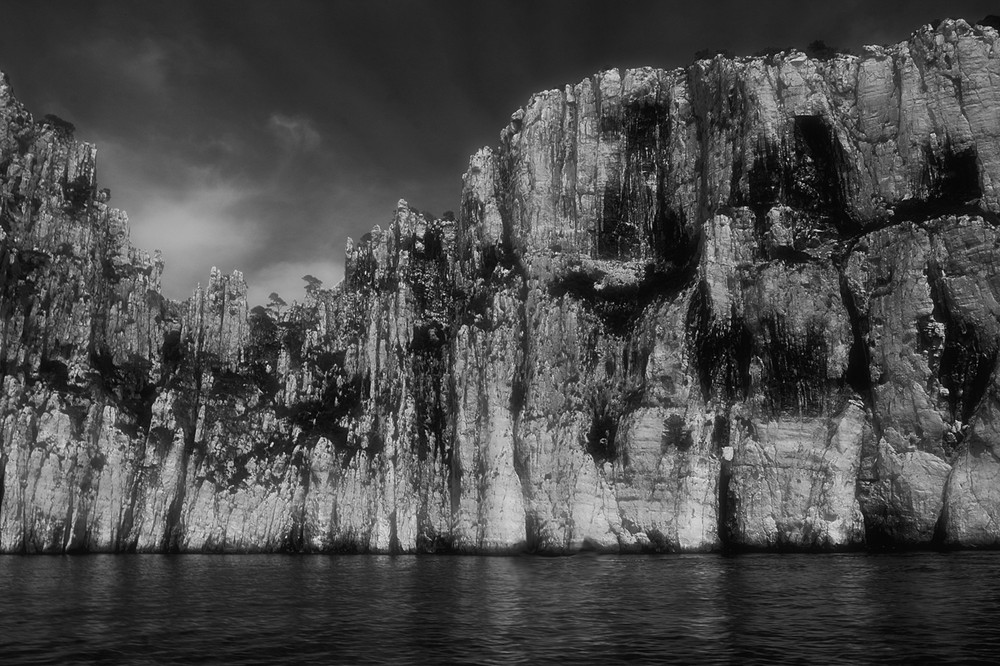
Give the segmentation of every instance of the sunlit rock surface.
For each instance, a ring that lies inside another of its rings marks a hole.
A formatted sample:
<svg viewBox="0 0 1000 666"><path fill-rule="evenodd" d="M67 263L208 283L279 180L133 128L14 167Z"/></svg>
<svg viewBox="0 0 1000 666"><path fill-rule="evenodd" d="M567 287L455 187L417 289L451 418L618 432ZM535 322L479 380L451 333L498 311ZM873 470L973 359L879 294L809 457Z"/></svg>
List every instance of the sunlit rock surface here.
<svg viewBox="0 0 1000 666"><path fill-rule="evenodd" d="M575 85L536 94L501 133L499 145L472 156L458 213L437 220L401 202L386 226L348 243L346 279L332 290L311 283L302 302L251 307L242 275L213 272L191 298L178 304L159 295L160 260L129 245L127 220L95 183L96 148L75 141L65 120L32 118L0 80L0 552L120 551L573 553L585 549L629 552L1000 544L1000 390L996 369L1000 344L1000 62L996 29L948 19L898 45L814 59L794 50L764 57L703 59L682 70L608 70Z"/></svg>

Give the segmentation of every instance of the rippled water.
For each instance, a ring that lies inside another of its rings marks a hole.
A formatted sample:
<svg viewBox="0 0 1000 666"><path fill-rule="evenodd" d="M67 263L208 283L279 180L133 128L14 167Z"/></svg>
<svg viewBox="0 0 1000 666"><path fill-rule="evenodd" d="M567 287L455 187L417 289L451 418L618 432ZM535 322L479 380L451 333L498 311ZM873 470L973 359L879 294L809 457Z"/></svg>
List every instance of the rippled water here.
<svg viewBox="0 0 1000 666"><path fill-rule="evenodd" d="M903 554L899 555L792 555L534 558L327 556L135 556L0 557L0 663L96 662L171 663L377 662L410 663L503 663L645 661L766 663L781 662L841 663L931 660L994 659L1000 654L1000 553Z"/></svg>

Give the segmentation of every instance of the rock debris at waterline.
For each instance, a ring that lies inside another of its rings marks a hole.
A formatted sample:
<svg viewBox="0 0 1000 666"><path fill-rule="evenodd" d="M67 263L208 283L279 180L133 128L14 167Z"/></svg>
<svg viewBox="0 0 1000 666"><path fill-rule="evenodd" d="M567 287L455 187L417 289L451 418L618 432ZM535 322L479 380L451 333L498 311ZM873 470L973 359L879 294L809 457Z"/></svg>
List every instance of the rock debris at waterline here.
<svg viewBox="0 0 1000 666"><path fill-rule="evenodd" d="M682 70L608 70L571 86L536 94L501 133L499 146L473 155L455 219L430 219L401 201L390 224L348 244L346 279L332 290L313 283L303 304L249 308L242 275L212 273L207 287L180 303L159 292L160 260L129 245L127 219L96 187L94 146L72 140L72 127L52 117L36 122L0 79L0 292L3 396L0 405L0 551L283 551L455 552L706 551L724 547L830 549L867 546L996 546L1000 537L1000 387L996 369L1000 329L1000 46L996 29L948 19L898 45L816 60L794 50L766 57L702 59Z"/></svg>

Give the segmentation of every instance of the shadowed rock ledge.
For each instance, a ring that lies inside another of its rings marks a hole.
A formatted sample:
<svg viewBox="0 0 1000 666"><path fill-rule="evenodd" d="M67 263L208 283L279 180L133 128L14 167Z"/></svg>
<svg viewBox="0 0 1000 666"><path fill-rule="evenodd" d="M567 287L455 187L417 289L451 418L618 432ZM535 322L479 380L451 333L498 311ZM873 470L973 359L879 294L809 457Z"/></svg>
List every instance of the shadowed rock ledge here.
<svg viewBox="0 0 1000 666"><path fill-rule="evenodd" d="M332 291L311 287L303 304L248 308L242 275L212 273L207 286L182 303L159 294L160 260L129 245L127 219L96 186L94 146L74 141L71 126L56 118L35 121L0 77L0 552L134 551L571 553L586 549L630 552L945 546L984 547L1000 544L1000 230L1000 47L996 28L947 19L897 45L814 60L794 50L764 57L702 59L682 70L608 70L574 85L537 94L512 117L497 146L472 156L457 219L429 219L401 201L390 224L347 244L346 278Z"/></svg>

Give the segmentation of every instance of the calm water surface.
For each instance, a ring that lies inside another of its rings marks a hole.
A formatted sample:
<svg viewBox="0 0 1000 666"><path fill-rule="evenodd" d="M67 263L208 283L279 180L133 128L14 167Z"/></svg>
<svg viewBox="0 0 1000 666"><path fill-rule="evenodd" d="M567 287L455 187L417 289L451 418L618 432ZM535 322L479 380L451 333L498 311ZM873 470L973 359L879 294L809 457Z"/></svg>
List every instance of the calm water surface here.
<svg viewBox="0 0 1000 666"><path fill-rule="evenodd" d="M828 663L943 661L994 661L1000 660L1000 553L901 554L897 555L793 555L534 558L327 556L106 556L38 557L0 556L0 664L89 662L270 664L277 661L331 663L537 663L541 662Z"/></svg>

